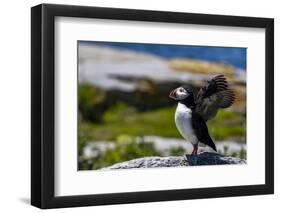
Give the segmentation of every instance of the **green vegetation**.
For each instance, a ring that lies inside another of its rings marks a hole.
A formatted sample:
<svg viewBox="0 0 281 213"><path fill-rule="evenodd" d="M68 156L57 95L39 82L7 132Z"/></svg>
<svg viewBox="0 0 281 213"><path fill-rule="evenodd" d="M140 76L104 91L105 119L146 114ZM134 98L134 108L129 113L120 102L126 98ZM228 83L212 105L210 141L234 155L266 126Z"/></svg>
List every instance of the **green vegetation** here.
<svg viewBox="0 0 281 213"><path fill-rule="evenodd" d="M139 112L135 109L122 103L111 106L102 116L102 123L79 122L79 132L83 135L87 135L88 138L92 140L114 140L121 134L127 134L133 136L156 135L163 137L167 137L182 138L175 126L174 117L175 107L168 107L145 112ZM215 119L208 122L210 134L215 140L221 140L236 137L241 137L245 136L245 130L244 126L245 120L243 116L230 111L220 110Z"/></svg>
<svg viewBox="0 0 281 213"><path fill-rule="evenodd" d="M246 161L246 155L247 153L245 149L243 148L242 147L240 151L230 153L228 149L228 146L224 146L223 149L223 150L221 153L219 150L219 154L226 156L236 157L241 159L245 159Z"/></svg>
<svg viewBox="0 0 281 213"><path fill-rule="evenodd" d="M97 123L101 121L101 116L103 113L107 108L110 103L106 102L105 99L106 98L104 92L99 90L94 87L93 87L85 85L79 87L78 97L79 97L78 101L79 115L79 119L88 122L93 122Z"/></svg>
<svg viewBox="0 0 281 213"><path fill-rule="evenodd" d="M181 156L185 154L185 149L184 148L179 146L179 147L172 148L170 151L170 155L173 156Z"/></svg>
<svg viewBox="0 0 281 213"><path fill-rule="evenodd" d="M238 138L245 137L246 132L245 125L245 117L242 115L231 111L223 110L219 110L216 116L213 120L208 121L207 125L208 125L209 132L212 138L216 140L222 140L232 138Z"/></svg>
<svg viewBox="0 0 281 213"><path fill-rule="evenodd" d="M81 133L86 133L93 140L114 140L121 134L127 134L133 136L156 135L167 137L175 137L179 138L180 136L175 126L174 121L174 108L166 108L145 112L138 112L133 108L120 103L110 107L103 115L102 118L102 123L98 124L86 122L81 122L79 125Z"/></svg>
<svg viewBox="0 0 281 213"><path fill-rule="evenodd" d="M126 135L122 135L117 138L116 145L113 149L108 149L103 153L99 153L94 157L90 159L80 159L79 164L79 168L83 170L96 169L102 168L117 163L130 160L137 158L148 156L161 156L161 153L158 153L155 149L153 144L148 142L145 142L141 140L136 141L136 138Z"/></svg>

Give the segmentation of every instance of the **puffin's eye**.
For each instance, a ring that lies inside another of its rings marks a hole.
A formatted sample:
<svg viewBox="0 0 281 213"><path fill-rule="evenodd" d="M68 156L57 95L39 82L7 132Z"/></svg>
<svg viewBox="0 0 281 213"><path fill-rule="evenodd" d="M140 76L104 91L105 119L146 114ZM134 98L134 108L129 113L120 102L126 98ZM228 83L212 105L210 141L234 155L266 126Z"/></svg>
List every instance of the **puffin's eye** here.
<svg viewBox="0 0 281 213"><path fill-rule="evenodd" d="M184 92L184 89L180 88L179 90L180 92Z"/></svg>

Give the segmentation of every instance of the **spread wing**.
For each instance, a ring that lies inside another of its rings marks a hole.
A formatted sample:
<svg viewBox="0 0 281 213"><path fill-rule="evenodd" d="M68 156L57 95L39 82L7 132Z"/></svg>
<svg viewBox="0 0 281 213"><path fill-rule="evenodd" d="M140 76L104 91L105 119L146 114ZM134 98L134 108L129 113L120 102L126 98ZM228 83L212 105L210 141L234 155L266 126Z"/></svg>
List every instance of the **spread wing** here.
<svg viewBox="0 0 281 213"><path fill-rule="evenodd" d="M226 79L224 75L217 75L208 81L207 85L201 88L198 93L195 101L196 105L195 111L206 121L211 119L214 118L217 113L218 109L222 108L226 108L230 107L233 103L234 101L235 95L233 91L228 89L228 84Z"/></svg>
<svg viewBox="0 0 281 213"><path fill-rule="evenodd" d="M196 134L198 139L200 142L209 146L214 150L217 151L216 148L216 147L210 136L208 132L208 130L207 126L205 122L201 116L195 112L193 112L192 115L192 126Z"/></svg>

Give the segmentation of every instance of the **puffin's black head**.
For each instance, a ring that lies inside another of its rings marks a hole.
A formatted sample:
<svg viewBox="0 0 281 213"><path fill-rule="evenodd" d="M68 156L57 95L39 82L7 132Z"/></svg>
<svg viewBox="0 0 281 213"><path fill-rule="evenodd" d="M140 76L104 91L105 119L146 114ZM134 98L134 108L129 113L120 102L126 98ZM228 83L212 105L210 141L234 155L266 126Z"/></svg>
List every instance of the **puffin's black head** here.
<svg viewBox="0 0 281 213"><path fill-rule="evenodd" d="M170 92L169 97L173 99L178 101L183 100L189 97L189 96L193 96L193 94L191 90L184 86L181 86L175 89Z"/></svg>
<svg viewBox="0 0 281 213"><path fill-rule="evenodd" d="M175 100L185 104L189 106L194 105L194 98L193 93L190 89L185 86L181 86L175 89L170 92L169 97Z"/></svg>

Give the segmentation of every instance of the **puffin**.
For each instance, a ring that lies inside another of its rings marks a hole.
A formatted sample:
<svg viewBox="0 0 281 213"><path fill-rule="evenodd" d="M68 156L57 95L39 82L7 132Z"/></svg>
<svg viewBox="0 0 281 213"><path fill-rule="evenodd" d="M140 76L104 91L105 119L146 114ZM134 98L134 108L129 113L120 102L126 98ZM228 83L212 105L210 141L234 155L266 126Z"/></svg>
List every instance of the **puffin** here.
<svg viewBox="0 0 281 213"><path fill-rule="evenodd" d="M216 146L209 134L208 128L206 124L208 120L213 119L216 115L219 109L224 108L228 108L234 103L235 97L234 91L230 89L227 81L225 75L219 74L221 75L215 75L214 77L207 81L206 85L199 89L196 95L188 86L184 85L172 90L169 95L169 97L178 102L177 107L175 113L175 123L178 130L182 137L193 145L192 155L197 155L199 142L210 147L216 152L217 152Z"/></svg>

